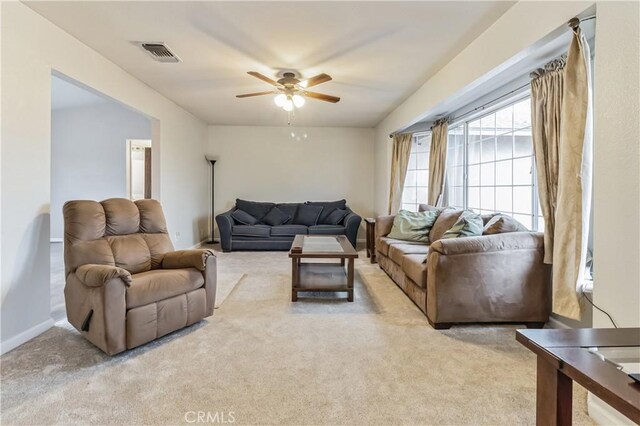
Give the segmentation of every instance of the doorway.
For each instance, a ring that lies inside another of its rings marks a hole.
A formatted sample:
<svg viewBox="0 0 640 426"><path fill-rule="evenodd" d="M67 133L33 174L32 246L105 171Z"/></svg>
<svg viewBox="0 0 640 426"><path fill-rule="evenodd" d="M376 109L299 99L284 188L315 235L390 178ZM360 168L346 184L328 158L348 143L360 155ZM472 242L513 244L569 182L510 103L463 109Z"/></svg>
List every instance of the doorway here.
<svg viewBox="0 0 640 426"><path fill-rule="evenodd" d="M151 160L152 120L148 117L65 76L53 73L51 84L51 191L50 214L50 272L51 316L55 322L66 320L63 289L65 281L63 252L64 224L62 213L64 203L71 200L103 200L109 198L150 198L152 189Z"/></svg>
<svg viewBox="0 0 640 426"><path fill-rule="evenodd" d="M151 140L131 139L127 141L127 184L128 198L134 201L140 199L148 199L152 198L152 153Z"/></svg>

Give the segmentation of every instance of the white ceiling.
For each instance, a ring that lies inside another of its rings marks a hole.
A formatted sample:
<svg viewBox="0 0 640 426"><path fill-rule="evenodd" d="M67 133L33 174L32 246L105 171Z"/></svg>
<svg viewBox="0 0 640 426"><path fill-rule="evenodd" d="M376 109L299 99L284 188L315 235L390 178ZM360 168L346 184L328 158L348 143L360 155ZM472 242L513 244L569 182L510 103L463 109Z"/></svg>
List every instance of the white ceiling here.
<svg viewBox="0 0 640 426"><path fill-rule="evenodd" d="M81 107L106 103L108 100L85 89L79 87L59 77L53 76L52 81L51 106L52 110L57 110L76 107Z"/></svg>
<svg viewBox="0 0 640 426"><path fill-rule="evenodd" d="M293 69L308 77L324 72L332 75L333 81L317 86L312 90L342 97L337 105L309 99L305 106L296 112L295 125L373 127L508 9L513 3L499 1L487 2L150 2L84 2L28 1L27 5L167 97L210 124L245 125L285 125L287 114L273 104L273 96L237 99L236 94L269 90L270 86L246 74L251 69L272 77L280 70ZM164 41L184 62L176 64L156 63L132 41Z"/></svg>

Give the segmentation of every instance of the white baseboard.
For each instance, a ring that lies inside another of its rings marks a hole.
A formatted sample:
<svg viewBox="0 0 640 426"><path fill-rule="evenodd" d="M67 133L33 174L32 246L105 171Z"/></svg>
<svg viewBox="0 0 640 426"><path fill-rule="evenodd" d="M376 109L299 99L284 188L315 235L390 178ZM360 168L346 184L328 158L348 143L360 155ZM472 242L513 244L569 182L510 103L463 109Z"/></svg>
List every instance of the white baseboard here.
<svg viewBox="0 0 640 426"><path fill-rule="evenodd" d="M63 243L63 238L52 238L54 237L50 238L50 243Z"/></svg>
<svg viewBox="0 0 640 426"><path fill-rule="evenodd" d="M619 425L632 425L636 424L600 399L589 392L587 402L588 414L597 424L602 426Z"/></svg>
<svg viewBox="0 0 640 426"><path fill-rule="evenodd" d="M23 332L0 343L0 355L3 355L8 352L14 349L30 340L34 338L51 328L54 324L53 319L49 318L49 319Z"/></svg>
<svg viewBox="0 0 640 426"><path fill-rule="evenodd" d="M210 238L207 238L203 240L188 249L198 249L203 247L209 239Z"/></svg>

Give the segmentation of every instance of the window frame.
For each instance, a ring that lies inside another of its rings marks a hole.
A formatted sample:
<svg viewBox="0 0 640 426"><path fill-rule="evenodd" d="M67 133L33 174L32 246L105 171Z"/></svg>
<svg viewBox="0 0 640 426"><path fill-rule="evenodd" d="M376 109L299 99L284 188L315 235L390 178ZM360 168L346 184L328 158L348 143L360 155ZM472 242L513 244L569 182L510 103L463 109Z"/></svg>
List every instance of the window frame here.
<svg viewBox="0 0 640 426"><path fill-rule="evenodd" d="M449 144L449 132L463 125L464 132L463 137L464 141L463 158L463 208L468 210L469 190L469 152L470 136L469 127L470 123L481 120L503 109L514 105L527 99L531 99L531 90L527 87L502 100L475 113L464 115L459 119L452 122L448 128L448 135L447 144ZM531 200L531 231L538 231L540 227L540 213L538 191L538 184L536 166L536 159L534 150L532 145L532 152L531 157L532 161L531 172L532 183ZM495 164L499 161L505 161L493 159L493 161L482 163L482 161L476 165L487 164L491 163ZM526 128L516 128L512 126L511 131L515 137L515 132ZM529 157L525 156L516 157L512 156L510 160ZM494 183L493 188L499 187ZM518 186L512 184L511 187Z"/></svg>
<svg viewBox="0 0 640 426"><path fill-rule="evenodd" d="M402 190L401 203L401 209L408 210L405 206L409 204L415 205L415 210L410 210L411 211L419 211L419 204L425 204L429 201L425 199L421 201L418 197L418 188L425 188L428 196L428 190L429 186L428 183L429 161L431 145L431 137L432 133L430 129L425 131L415 132L412 136L412 140L411 155L416 155L416 168L410 168L410 164L408 165ZM423 171L427 173L427 185L417 185L417 173L416 176L416 185L407 186L406 175L411 171ZM406 189L411 188L415 191L416 199L416 203L409 203L405 202L404 195ZM414 150L420 138L424 138L428 140L427 149L419 152ZM418 167L418 158L417 154L426 154L427 163L426 163L425 167Z"/></svg>

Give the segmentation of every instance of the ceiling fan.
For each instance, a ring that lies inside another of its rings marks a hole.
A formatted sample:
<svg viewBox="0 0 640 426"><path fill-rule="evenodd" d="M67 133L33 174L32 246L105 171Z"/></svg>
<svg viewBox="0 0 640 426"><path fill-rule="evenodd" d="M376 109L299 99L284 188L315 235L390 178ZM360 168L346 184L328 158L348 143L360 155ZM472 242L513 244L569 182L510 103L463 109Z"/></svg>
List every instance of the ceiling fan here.
<svg viewBox="0 0 640 426"><path fill-rule="evenodd" d="M264 75L254 71L249 71L248 74L261 80L275 87L276 90L237 95L236 98L242 98L274 94L278 95L274 99L275 104L287 111L292 111L294 107L302 107L305 103L305 97L333 103L341 101L339 97L313 92L306 90L309 88L332 80L330 75L323 73L304 80L299 80L293 72L284 72L281 78L276 81Z"/></svg>

